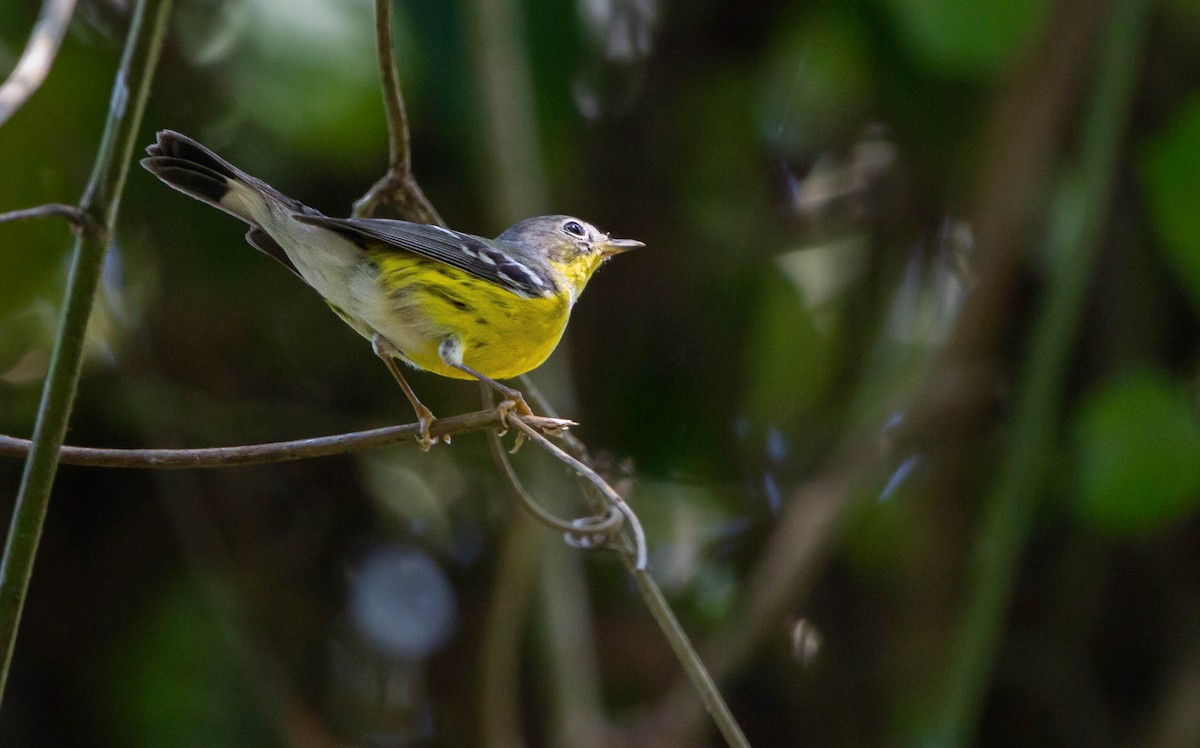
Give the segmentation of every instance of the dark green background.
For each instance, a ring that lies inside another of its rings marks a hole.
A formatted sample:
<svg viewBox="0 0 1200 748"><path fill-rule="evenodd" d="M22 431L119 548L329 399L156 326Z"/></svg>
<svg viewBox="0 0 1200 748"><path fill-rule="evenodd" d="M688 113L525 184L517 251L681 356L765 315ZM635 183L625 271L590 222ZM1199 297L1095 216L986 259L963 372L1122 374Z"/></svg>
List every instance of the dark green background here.
<svg viewBox="0 0 1200 748"><path fill-rule="evenodd" d="M475 3L405 0L397 4L397 45L412 127L414 173L452 227L493 236L526 212L570 212L649 247L616 259L591 281L555 358L533 376L625 488L647 527L655 573L694 640L726 642L749 617L766 633L721 685L753 745L918 745L936 722L986 504L1008 452L1028 436L1012 417L1031 358L1067 355L1061 404L1037 416L1054 436L1032 483L1037 498L978 731L979 745L1199 745L1200 613L1200 427L1196 420L1200 286L1200 7L1188 0L1152 2L1123 136L1112 158L1113 199L1090 218L1070 192L1105 43L1106 1L878 0L755 3L513 0L524 35L500 36L506 65L527 60L531 99L515 101L530 123L517 139L540 158L499 174ZM0 718L0 741L7 745L477 745L492 737L479 719L488 616L522 597L501 572L515 511L478 434L422 454L410 447L275 466L175 473L61 468ZM171 191L137 167L131 173L93 327L68 443L110 446L218 446L331 434L411 420L409 405L367 346L296 279L243 243L238 222ZM179 0L142 129L179 129L288 194L342 216L386 166L369 3ZM521 725L531 744L555 744L556 667L598 690L613 724L638 733L679 676L679 667L616 561L559 549L547 530L517 536L537 546L521 643ZM46 85L0 132L0 211L77 199L92 165L127 22L120 2L83 1ZM31 431L71 244L65 226L48 221L0 225L0 432L24 437ZM392 660L359 634L348 599L373 552L394 546L420 552L450 581L456 625L429 659ZM1076 219L1101 222L1082 320L1065 351L1030 349L1056 258L1055 228ZM554 465L529 447L514 459L541 497L564 513L583 511ZM0 1L0 70L10 70L38 13L38 2ZM476 409L475 387L416 373L409 379L438 415ZM644 43L633 56L613 60L603 36L627 24ZM775 613L759 615L748 596L764 580L788 590ZM0 498L7 508L20 480L20 462L0 461ZM574 652L599 664L579 671L547 643L564 630ZM793 635L816 630L816 653L797 656ZM552 623L563 610L582 616L573 628ZM988 295L985 317L959 314ZM965 325L976 332L969 347L953 348Z"/></svg>

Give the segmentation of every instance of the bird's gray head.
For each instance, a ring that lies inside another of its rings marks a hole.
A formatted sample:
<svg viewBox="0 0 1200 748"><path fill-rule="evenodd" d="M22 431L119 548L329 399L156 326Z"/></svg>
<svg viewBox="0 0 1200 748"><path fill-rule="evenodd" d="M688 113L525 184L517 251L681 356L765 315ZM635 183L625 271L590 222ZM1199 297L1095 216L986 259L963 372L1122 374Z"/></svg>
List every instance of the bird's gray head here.
<svg viewBox="0 0 1200 748"><path fill-rule="evenodd" d="M577 299L593 273L609 257L632 248L645 246L641 241L626 239L614 239L585 221L564 214L529 218L514 225L500 235L497 240L513 243L541 256L551 265L568 288L572 302Z"/></svg>
<svg viewBox="0 0 1200 748"><path fill-rule="evenodd" d="M500 235L497 240L514 243L537 252L560 268L582 262L589 267L589 273L610 256L637 247L645 246L642 242L629 239L614 239L582 219L563 215L553 215L529 218L515 224Z"/></svg>

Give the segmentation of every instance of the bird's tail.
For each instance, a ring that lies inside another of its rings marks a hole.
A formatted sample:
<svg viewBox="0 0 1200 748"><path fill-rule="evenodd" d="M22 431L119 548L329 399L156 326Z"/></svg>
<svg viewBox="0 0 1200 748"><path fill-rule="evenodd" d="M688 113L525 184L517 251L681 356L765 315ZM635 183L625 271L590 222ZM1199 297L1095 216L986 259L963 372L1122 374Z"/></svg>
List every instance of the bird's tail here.
<svg viewBox="0 0 1200 748"><path fill-rule="evenodd" d="M311 212L305 206L237 168L191 138L169 129L158 132L156 142L147 148L148 157L141 160L142 166L173 188L256 226L264 224L273 208L282 208L285 213L302 213Z"/></svg>

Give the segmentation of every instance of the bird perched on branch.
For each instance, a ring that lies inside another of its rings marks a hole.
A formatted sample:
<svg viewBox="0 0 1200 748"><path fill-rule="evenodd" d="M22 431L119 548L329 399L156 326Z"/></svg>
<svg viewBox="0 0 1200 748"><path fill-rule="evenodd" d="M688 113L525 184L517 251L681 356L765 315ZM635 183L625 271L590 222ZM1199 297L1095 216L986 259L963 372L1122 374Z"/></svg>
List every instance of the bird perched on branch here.
<svg viewBox="0 0 1200 748"><path fill-rule="evenodd" d="M247 242L283 264L315 290L344 321L370 341L411 402L421 427L420 446L427 450L432 443L429 428L435 418L406 381L395 360L447 377L480 380L505 396L500 408L531 414L520 392L496 381L529 372L547 359L561 338L572 308L594 271L611 256L644 244L632 239L614 239L581 219L559 215L528 218L491 240L437 226L388 219L327 217L238 169L201 144L177 132L163 130L140 164L171 187L249 223Z"/></svg>

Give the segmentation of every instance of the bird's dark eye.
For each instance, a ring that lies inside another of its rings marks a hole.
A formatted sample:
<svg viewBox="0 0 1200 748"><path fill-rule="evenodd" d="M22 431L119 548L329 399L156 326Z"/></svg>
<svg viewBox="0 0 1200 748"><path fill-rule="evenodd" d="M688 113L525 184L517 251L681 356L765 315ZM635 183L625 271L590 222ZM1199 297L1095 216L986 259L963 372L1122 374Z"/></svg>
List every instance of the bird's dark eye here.
<svg viewBox="0 0 1200 748"><path fill-rule="evenodd" d="M576 221L569 221L564 223L562 228L566 233L579 238L586 238L586 233L582 225Z"/></svg>

